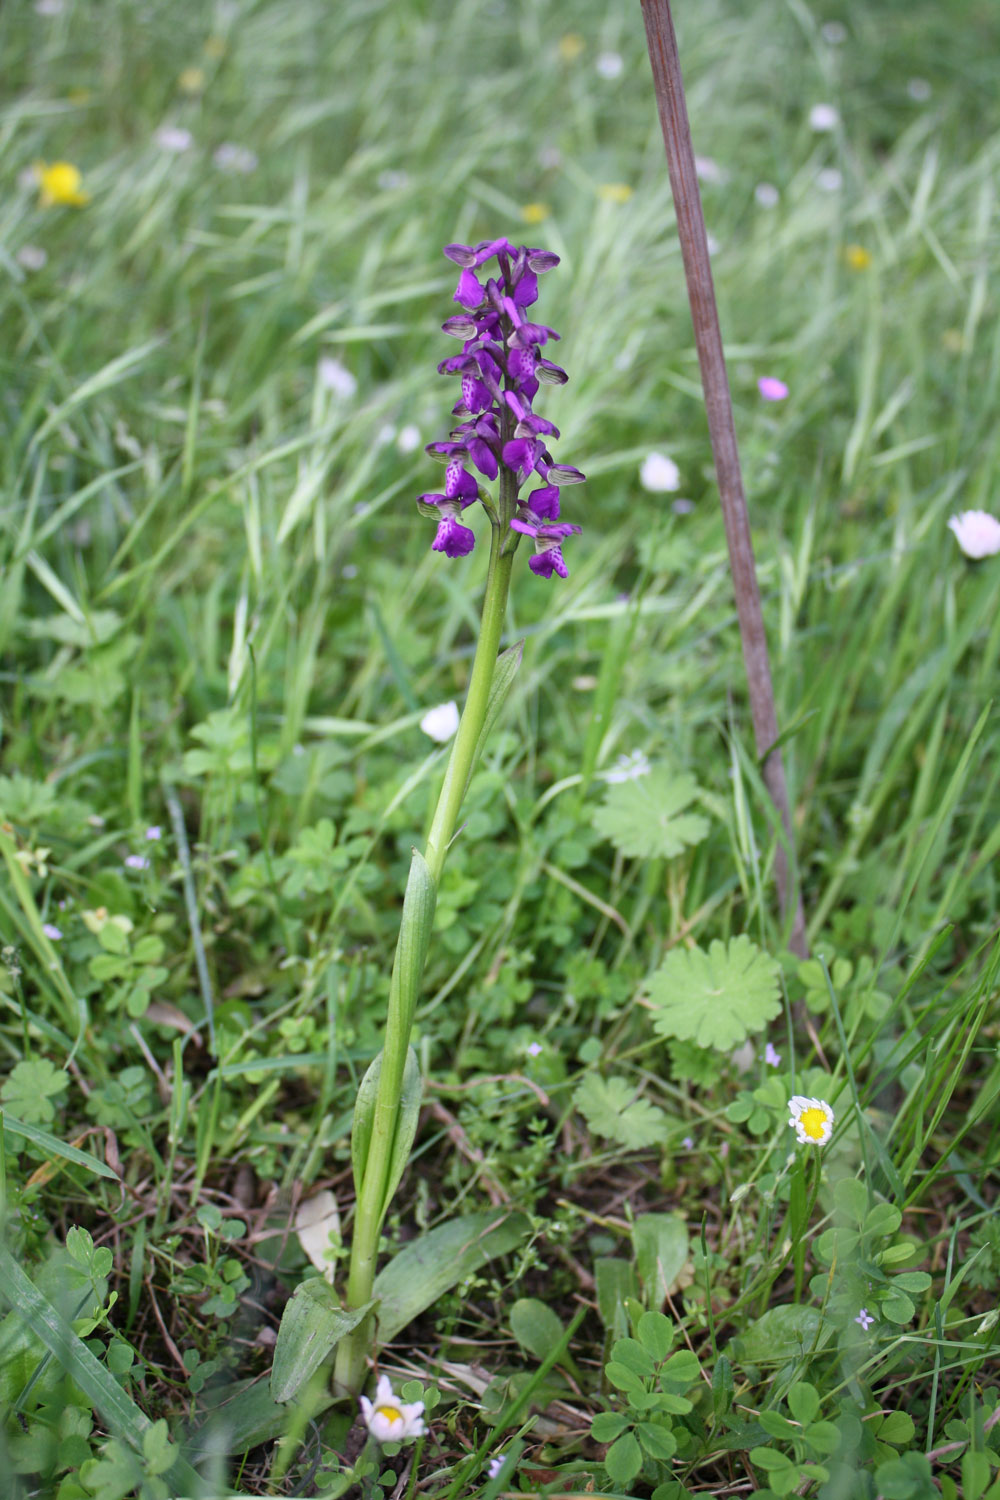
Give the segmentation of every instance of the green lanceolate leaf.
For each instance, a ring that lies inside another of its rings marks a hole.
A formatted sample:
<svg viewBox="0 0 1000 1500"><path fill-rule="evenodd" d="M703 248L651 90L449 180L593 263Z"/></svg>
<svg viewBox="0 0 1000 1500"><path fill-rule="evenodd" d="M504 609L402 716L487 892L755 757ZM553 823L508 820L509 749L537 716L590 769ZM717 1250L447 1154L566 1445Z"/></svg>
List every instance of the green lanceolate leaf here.
<svg viewBox="0 0 1000 1500"><path fill-rule="evenodd" d="M390 1010L397 1006L405 1007L406 1029L408 1035L421 984L425 960L432 930L436 899L436 886L423 856L414 848L404 899L399 936L392 974L390 997Z"/></svg>
<svg viewBox="0 0 1000 1500"><path fill-rule="evenodd" d="M633 1226L632 1234L639 1277L642 1283L648 1308L659 1310L688 1258L688 1235L684 1221L679 1215L651 1213L638 1217Z"/></svg>
<svg viewBox="0 0 1000 1500"><path fill-rule="evenodd" d="M117 1181L118 1177L113 1169L93 1155L64 1142L46 1130L5 1113L0 1113L0 1121L4 1132L30 1141L51 1156L63 1159L85 1168L97 1175Z"/></svg>
<svg viewBox="0 0 1000 1500"><path fill-rule="evenodd" d="M411 1046L407 1054L382 1212L388 1207L405 1169L416 1133L422 1099L422 1079L415 1051ZM356 1192L359 1196L369 1153L376 1111L378 1088L381 1075L384 1053L380 1052L366 1071L356 1099L351 1139L352 1163Z"/></svg>
<svg viewBox="0 0 1000 1500"><path fill-rule="evenodd" d="M511 1308L509 1318L511 1330L520 1347L540 1360L545 1359L559 1344L565 1330L558 1316L549 1305L535 1298L519 1298Z"/></svg>
<svg viewBox="0 0 1000 1500"><path fill-rule="evenodd" d="M491 1259L515 1249L527 1237L531 1227L529 1219L522 1213L497 1210L464 1216L441 1225L407 1245L375 1278L374 1296L378 1303L378 1332L380 1342L387 1342L441 1296Z"/></svg>
<svg viewBox="0 0 1000 1500"><path fill-rule="evenodd" d="M673 950L648 982L656 1032L664 1036L696 1041L698 1045L726 1052L741 1044L750 1032L760 1031L781 1009L777 964L743 934L724 943L714 939L707 952L699 948Z"/></svg>
<svg viewBox="0 0 1000 1500"><path fill-rule="evenodd" d="M520 640L497 657L489 695L485 717L469 767L465 790L467 790L492 731L509 694L522 659L524 642Z"/></svg>
<svg viewBox="0 0 1000 1500"><path fill-rule="evenodd" d="M277 1402L289 1402L320 1365L332 1352L341 1338L360 1323L373 1304L369 1302L359 1309L343 1310L333 1289L323 1277L315 1277L302 1282L285 1305L277 1337L270 1380L271 1397Z"/></svg>

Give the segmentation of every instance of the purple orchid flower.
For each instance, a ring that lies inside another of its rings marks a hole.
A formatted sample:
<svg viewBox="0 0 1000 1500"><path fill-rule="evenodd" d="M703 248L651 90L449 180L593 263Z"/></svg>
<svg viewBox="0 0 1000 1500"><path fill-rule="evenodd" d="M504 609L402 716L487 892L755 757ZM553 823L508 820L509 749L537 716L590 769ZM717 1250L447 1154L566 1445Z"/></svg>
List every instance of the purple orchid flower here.
<svg viewBox="0 0 1000 1500"><path fill-rule="evenodd" d="M516 247L503 237L471 245L449 244L444 255L461 269L453 300L461 309L442 324L443 332L462 341L462 352L440 362L439 373L460 377L462 392L451 413L459 420L447 440L430 443L425 451L446 464L444 493L419 496L421 510L438 518L433 548L451 557L466 556L475 546L474 532L458 519L479 498L505 538L501 547L509 554L521 534L533 538L535 551L528 565L537 576L569 576L562 553L562 541L582 528L559 520L558 486L582 481L584 474L570 465L554 463L546 443L559 437L558 427L531 409L541 384L565 384L567 372L542 355L543 346L560 338L555 330L525 315L538 299L538 278L559 263L556 254L536 247ZM500 479L499 503L482 489L470 469L490 480ZM527 497L519 492L532 475L542 484ZM482 268L495 259L497 271L491 276Z"/></svg>

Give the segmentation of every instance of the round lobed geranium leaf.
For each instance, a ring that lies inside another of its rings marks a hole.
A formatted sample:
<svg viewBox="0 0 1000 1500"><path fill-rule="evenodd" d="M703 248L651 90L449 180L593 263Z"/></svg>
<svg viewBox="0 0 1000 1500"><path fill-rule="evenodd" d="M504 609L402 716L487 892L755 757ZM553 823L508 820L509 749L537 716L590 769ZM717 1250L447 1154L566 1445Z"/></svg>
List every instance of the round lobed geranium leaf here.
<svg viewBox="0 0 1000 1500"><path fill-rule="evenodd" d="M714 940L707 951L697 948L672 950L648 984L655 1029L660 1035L696 1041L700 1045L726 1052L741 1044L750 1032L758 1032L777 1016L781 1008L777 964L747 937L743 934L726 942Z"/></svg>

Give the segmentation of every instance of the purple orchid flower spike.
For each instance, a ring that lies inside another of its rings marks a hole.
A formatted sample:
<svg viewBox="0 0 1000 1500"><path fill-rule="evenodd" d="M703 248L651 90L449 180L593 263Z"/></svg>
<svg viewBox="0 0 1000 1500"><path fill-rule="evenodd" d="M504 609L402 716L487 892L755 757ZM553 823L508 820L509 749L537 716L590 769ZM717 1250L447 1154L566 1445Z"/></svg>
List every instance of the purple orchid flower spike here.
<svg viewBox="0 0 1000 1500"><path fill-rule="evenodd" d="M581 526L559 521L559 486L583 481L584 475L571 465L554 463L546 443L559 437L558 428L531 408L540 386L566 383L566 371L543 356L542 348L560 334L525 313L539 299L538 278L558 265L558 255L538 247L516 246L502 236L473 245L449 244L443 252L460 270L453 300L460 309L442 324L443 332L462 341L462 351L438 364L439 373L460 377L461 393L451 412L458 421L446 440L430 443L425 451L447 465L444 493L419 496L420 509L438 520L432 547L450 557L468 556L475 544L474 531L458 519L479 498L498 530L501 553L512 553L522 535L532 537L535 549L528 566L539 577L568 577L561 544ZM495 501L469 470L499 484L499 498ZM542 484L524 499L519 493L530 477ZM483 269L495 260L495 274Z"/></svg>

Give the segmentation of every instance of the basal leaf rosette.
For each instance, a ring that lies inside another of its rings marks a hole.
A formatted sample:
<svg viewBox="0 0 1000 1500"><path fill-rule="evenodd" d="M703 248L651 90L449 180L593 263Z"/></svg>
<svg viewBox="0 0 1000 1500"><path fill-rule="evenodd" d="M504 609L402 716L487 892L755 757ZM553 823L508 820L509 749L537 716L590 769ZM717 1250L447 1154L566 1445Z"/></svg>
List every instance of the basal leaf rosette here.
<svg viewBox="0 0 1000 1500"><path fill-rule="evenodd" d="M620 852L631 858L673 858L705 838L709 830L708 820L699 814L685 811L702 793L694 778L686 774L677 774L662 765L637 778L610 785L603 804L594 814L593 825L599 834L611 841Z"/></svg>
<svg viewBox="0 0 1000 1500"><path fill-rule="evenodd" d="M745 1041L749 1033L762 1031L780 1012L779 965L745 936L741 935L727 941L714 940L706 952L700 948L673 950L649 981L648 992L655 1030L662 1036L695 1041L698 1045L727 1052Z"/></svg>

